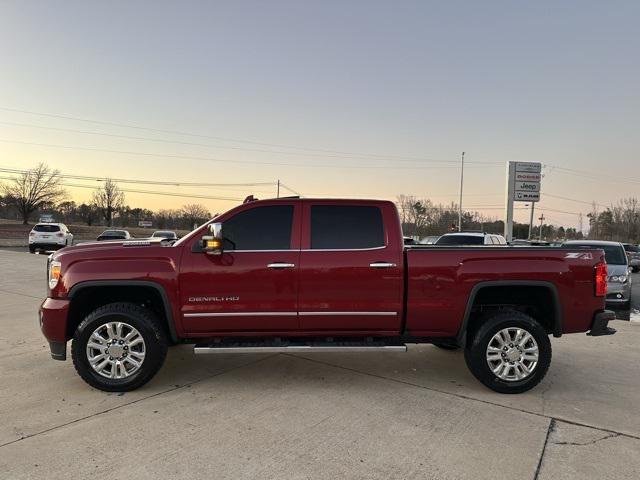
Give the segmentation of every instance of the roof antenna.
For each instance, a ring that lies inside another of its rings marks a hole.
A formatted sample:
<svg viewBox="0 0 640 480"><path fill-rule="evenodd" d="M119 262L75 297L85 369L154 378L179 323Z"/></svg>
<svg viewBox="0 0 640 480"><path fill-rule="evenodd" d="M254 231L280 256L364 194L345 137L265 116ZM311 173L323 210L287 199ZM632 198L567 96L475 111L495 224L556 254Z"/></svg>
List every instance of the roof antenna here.
<svg viewBox="0 0 640 480"><path fill-rule="evenodd" d="M244 199L243 204L244 204L256 201L257 200L253 195L249 195Z"/></svg>

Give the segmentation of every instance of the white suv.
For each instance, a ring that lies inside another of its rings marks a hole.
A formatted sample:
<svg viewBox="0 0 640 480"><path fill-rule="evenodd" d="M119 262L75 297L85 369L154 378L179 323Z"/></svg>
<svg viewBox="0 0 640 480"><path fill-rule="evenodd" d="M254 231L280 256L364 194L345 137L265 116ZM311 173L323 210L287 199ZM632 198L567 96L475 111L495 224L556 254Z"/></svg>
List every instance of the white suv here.
<svg viewBox="0 0 640 480"><path fill-rule="evenodd" d="M435 243L435 245L463 245L467 246L480 245L507 245L505 238L501 235L484 233L485 232L462 232L448 233L440 237Z"/></svg>
<svg viewBox="0 0 640 480"><path fill-rule="evenodd" d="M35 225L29 234L29 252L34 253L38 250L57 250L69 245L73 245L73 236L65 225L60 223L40 223Z"/></svg>

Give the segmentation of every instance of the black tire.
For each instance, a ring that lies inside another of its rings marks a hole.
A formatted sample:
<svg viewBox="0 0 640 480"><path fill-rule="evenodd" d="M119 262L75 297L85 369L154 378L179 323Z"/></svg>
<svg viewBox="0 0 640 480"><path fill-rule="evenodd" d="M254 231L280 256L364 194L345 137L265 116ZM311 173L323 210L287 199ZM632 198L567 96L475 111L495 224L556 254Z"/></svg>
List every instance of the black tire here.
<svg viewBox="0 0 640 480"><path fill-rule="evenodd" d="M441 342L433 342L433 345L441 349L451 351L456 350L460 348L457 344L453 343Z"/></svg>
<svg viewBox="0 0 640 480"><path fill-rule="evenodd" d="M160 369L166 357L168 346L166 335L156 316L149 310L134 304L125 302L107 304L91 312L78 326L73 337L71 352L75 369L85 382L93 387L104 391L117 392L131 391L140 387L149 381ZM119 379L107 378L95 371L89 362L86 350L89 339L94 330L104 324L112 321L123 322L137 329L144 341L146 351L142 364L139 369L127 377Z"/></svg>
<svg viewBox="0 0 640 480"><path fill-rule="evenodd" d="M552 350L548 334L542 326L532 317L517 311L503 311L486 316L481 320L482 324L473 336L465 349L465 360L470 371L479 381L489 388L497 392L512 394L525 392L536 386L545 377L551 362ZM491 340L499 331L511 327L519 328L525 330L532 335L538 347L538 361L532 373L521 380L505 380L497 376L490 367L487 358L487 349Z"/></svg>
<svg viewBox="0 0 640 480"><path fill-rule="evenodd" d="M29 246L29 251L31 254L35 254L36 250L36 248L31 246Z"/></svg>

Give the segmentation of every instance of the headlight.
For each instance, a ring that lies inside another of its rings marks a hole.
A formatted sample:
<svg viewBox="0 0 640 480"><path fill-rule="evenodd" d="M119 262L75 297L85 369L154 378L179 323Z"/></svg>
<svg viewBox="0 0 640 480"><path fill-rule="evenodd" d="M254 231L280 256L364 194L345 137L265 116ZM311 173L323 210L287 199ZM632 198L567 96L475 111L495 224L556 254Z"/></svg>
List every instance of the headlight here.
<svg viewBox="0 0 640 480"><path fill-rule="evenodd" d="M61 270L61 264L59 261L51 260L48 266L48 283L49 289L54 289L57 285L60 278Z"/></svg>
<svg viewBox="0 0 640 480"><path fill-rule="evenodd" d="M628 275L622 274L624 275L613 275L608 278L608 281L614 283L626 283L628 279Z"/></svg>

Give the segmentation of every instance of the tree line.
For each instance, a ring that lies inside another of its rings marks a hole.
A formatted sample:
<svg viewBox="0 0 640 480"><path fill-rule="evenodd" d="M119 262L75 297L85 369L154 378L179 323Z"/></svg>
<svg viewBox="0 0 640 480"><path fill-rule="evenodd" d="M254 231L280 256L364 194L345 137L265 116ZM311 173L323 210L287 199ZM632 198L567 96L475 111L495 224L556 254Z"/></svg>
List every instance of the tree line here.
<svg viewBox="0 0 640 480"><path fill-rule="evenodd" d="M428 236L438 236L451 231L457 231L459 216L457 203L443 204L435 204L429 199L413 196L399 195L396 202L398 206L404 233L405 235L421 239ZM504 221L488 217L478 212L467 211L463 210L462 217L462 226L464 231L475 230L488 233L499 234L504 234ZM561 226L542 224L542 236L543 240L583 239L583 234L574 228L567 228ZM529 224L514 222L513 231L513 238L524 239L529 238ZM530 235L534 238L540 238L540 225L535 225Z"/></svg>
<svg viewBox="0 0 640 480"><path fill-rule="evenodd" d="M133 208L126 204L125 194L115 181L108 179L99 187L94 190L91 201L79 204L69 199L59 171L50 169L46 164L42 163L37 166L0 185L0 216L4 218L17 218L26 224L44 214L49 214L57 221L70 224L103 225L111 227L137 227L140 221L151 221L155 228L164 229L191 230L196 225L202 224L213 217L207 208L200 204L187 204L178 209L166 209L157 211L141 208Z"/></svg>
<svg viewBox="0 0 640 480"><path fill-rule="evenodd" d="M71 224L78 223L125 227L137 226L140 221L152 221L154 228L189 230L211 218L211 214L206 207L200 204L187 204L178 209L165 209L157 211L141 208L134 208L126 204L124 193L113 180L108 179L92 193L92 201L79 204L69 199L59 171L50 169L46 164L42 163L37 166L0 185L0 218L20 218L25 225L41 214L51 214L56 220ZM404 235L421 238L438 235L457 229L458 207L455 203L447 204L434 204L430 199L404 195L400 195L397 199ZM636 198L626 198L604 209L594 203L592 210L587 216L589 220L588 238L636 243L640 243L640 204ZM462 222L463 230L476 230L500 234L505 230L503 221L470 211L463 211ZM581 239L584 235L574 228L544 224L541 233L539 224L535 226L530 235L535 238L541 237L546 240ZM525 239L529 237L529 225L515 222L513 237Z"/></svg>

